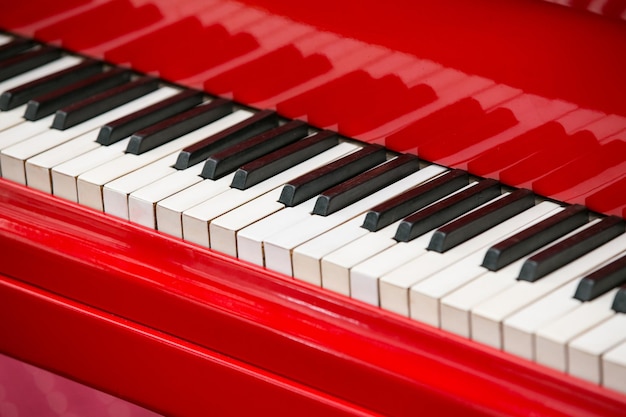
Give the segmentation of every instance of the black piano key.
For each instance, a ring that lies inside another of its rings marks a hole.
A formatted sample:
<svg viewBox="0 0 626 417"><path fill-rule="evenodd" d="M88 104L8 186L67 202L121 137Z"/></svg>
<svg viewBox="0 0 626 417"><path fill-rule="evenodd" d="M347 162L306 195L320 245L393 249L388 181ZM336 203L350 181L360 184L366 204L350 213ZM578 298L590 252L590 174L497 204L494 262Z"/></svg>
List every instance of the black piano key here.
<svg viewBox="0 0 626 417"><path fill-rule="evenodd" d="M102 63L94 60L85 60L85 61L71 67L3 92L0 96L0 110L10 110L28 102L31 99L51 92L69 85L93 75L102 72Z"/></svg>
<svg viewBox="0 0 626 417"><path fill-rule="evenodd" d="M271 152L288 145L304 137L308 134L308 125L301 121L291 121L281 126L253 137L249 139L210 156L205 163L201 176L208 179L218 179L235 170L242 165L261 157Z"/></svg>
<svg viewBox="0 0 626 417"><path fill-rule="evenodd" d="M140 154L148 151L179 137L199 128L215 121L233 111L233 103L224 99L215 99L210 102L175 115L139 131L132 135L126 150L127 153Z"/></svg>
<svg viewBox="0 0 626 417"><path fill-rule="evenodd" d="M314 170L291 181L283 187L281 194L278 201L284 204L288 207L294 206L317 195L321 192L340 183L385 161L386 157L386 151L382 146L376 145L368 145L356 151L329 164Z"/></svg>
<svg viewBox="0 0 626 417"><path fill-rule="evenodd" d="M25 52L11 57L0 62L0 81L2 81L40 66L52 61L60 57L62 53L59 49L45 46L40 48Z"/></svg>
<svg viewBox="0 0 626 417"><path fill-rule="evenodd" d="M313 210L313 214L326 216L335 212L381 189L386 186L419 170L419 162L418 158L412 155L405 154L386 162L323 192L317 199Z"/></svg>
<svg viewBox="0 0 626 417"><path fill-rule="evenodd" d="M188 147L182 150L178 156L175 168L180 170L185 169L206 159L213 153L221 151L227 147L241 142L261 133L278 126L278 117L276 113L268 110L264 110L257 113L245 120L233 126Z"/></svg>
<svg viewBox="0 0 626 417"><path fill-rule="evenodd" d="M61 109L57 110L51 127L60 130L64 130L74 126L96 116L122 105L151 92L156 90L159 85L159 81L151 77L142 77L133 81L92 96L88 98Z"/></svg>
<svg viewBox="0 0 626 417"><path fill-rule="evenodd" d="M451 170L440 176L416 187L412 188L401 194L386 201L371 209L367 212L362 227L373 232L377 231L415 212L469 184L469 176L466 171L458 170Z"/></svg>
<svg viewBox="0 0 626 417"><path fill-rule="evenodd" d="M622 286L618 291L615 297L612 305L612 309L617 312L622 313L626 313L626 286Z"/></svg>
<svg viewBox="0 0 626 417"><path fill-rule="evenodd" d="M316 133L293 144L278 150L247 164L239 168L235 173L231 186L233 188L244 190L253 186L296 165L305 161L312 157L337 145L339 140L338 136L335 132L327 131L322 131Z"/></svg>
<svg viewBox="0 0 626 417"><path fill-rule="evenodd" d="M518 190L443 226L434 232L428 247L428 249L436 252L442 253L470 239L525 210L533 206L535 201L534 194L528 190Z"/></svg>
<svg viewBox="0 0 626 417"><path fill-rule="evenodd" d="M92 96L106 90L117 86L129 81L131 76L130 71L118 68L115 68L105 72L94 75L54 91L32 99L28 102L24 116L28 120L35 121L54 113L59 109Z"/></svg>
<svg viewBox="0 0 626 417"><path fill-rule="evenodd" d="M162 121L177 114L190 109L201 103L203 99L203 93L196 90L185 90L177 94L160 102L108 123L101 127L96 142L106 146L110 145L140 130Z"/></svg>
<svg viewBox="0 0 626 417"><path fill-rule="evenodd" d="M588 222L588 213L584 206L574 205L566 208L562 211L536 224L493 246L487 251L483 261L482 266L492 271L496 271L547 244L583 225Z"/></svg>
<svg viewBox="0 0 626 417"><path fill-rule="evenodd" d="M614 288L616 288L626 283L626 256L622 256L581 279L573 297L583 302L592 300L606 293ZM623 306L626 307L626 302Z"/></svg>
<svg viewBox="0 0 626 417"><path fill-rule="evenodd" d="M431 205L407 217L401 221L396 232L394 239L401 242L407 242L416 238L431 230L436 228L487 202L501 194L501 189L500 185L497 181L490 179L480 181L475 185L459 192L445 199Z"/></svg>
<svg viewBox="0 0 626 417"><path fill-rule="evenodd" d="M0 60L4 60L16 55L33 47L34 46L34 42L30 40L22 38L16 38L11 41L0 46Z"/></svg>
<svg viewBox="0 0 626 417"><path fill-rule="evenodd" d="M624 232L625 228L623 220L615 216L611 216L603 219L597 223L532 256L525 261L521 268L518 280L534 282L546 275L598 247Z"/></svg>

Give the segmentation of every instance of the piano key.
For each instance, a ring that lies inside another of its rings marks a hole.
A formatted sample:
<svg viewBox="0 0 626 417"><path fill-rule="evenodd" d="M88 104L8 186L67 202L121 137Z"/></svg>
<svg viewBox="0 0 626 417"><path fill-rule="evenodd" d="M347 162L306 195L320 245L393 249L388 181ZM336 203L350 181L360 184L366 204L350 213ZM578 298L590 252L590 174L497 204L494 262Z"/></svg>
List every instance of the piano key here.
<svg viewBox="0 0 626 417"><path fill-rule="evenodd" d="M114 68L108 71L94 75L85 79L31 100L28 102L24 116L28 120L35 121L52 114L59 109L81 100L85 99L93 95L122 84L126 82L130 79L131 73L127 70Z"/></svg>
<svg viewBox="0 0 626 417"><path fill-rule="evenodd" d="M602 355L626 340L626 315L622 313L618 313L585 333L577 337L570 342L568 346L568 372L572 375L589 381L599 385L602 381L602 374L601 359Z"/></svg>
<svg viewBox="0 0 626 417"><path fill-rule="evenodd" d="M246 257L245 253L238 252L239 231L249 226L254 229L253 223L286 207L278 201L283 185L290 180L326 164L355 150L357 145L349 143L342 143L336 146L309 158L267 180L245 190L231 189L220 195L219 201L212 201L210 209L214 211L214 214L206 213L205 218L216 217L209 222L210 242L212 248L233 256ZM258 245L261 245L261 240L257 240ZM252 230L248 229L249 237ZM217 217L216 213L222 213Z"/></svg>
<svg viewBox="0 0 626 417"><path fill-rule="evenodd" d="M155 206L160 201L196 184L202 180L200 174L206 170L206 164L199 163L188 169L182 171L178 174L169 175L161 181L157 181L142 189L138 189L128 197L128 209L131 220L155 229L157 223ZM302 122L291 122L251 138L228 148L209 157L207 164L211 161L228 160L232 156L231 164L237 160L241 162L253 159L273 149L281 147L282 143L294 141L308 133L308 126ZM225 167L221 168L220 178L234 170L237 166L232 164L230 169ZM260 149L256 149L255 145L260 145ZM234 180L234 174L228 177ZM223 189L228 192L228 187Z"/></svg>
<svg viewBox="0 0 626 417"><path fill-rule="evenodd" d="M80 101L58 110L55 114L52 125L53 129L65 130L98 115L122 105L151 92L157 89L159 82L157 79L149 77L142 77L133 81L92 96L87 99Z"/></svg>
<svg viewBox="0 0 626 417"><path fill-rule="evenodd" d="M177 172L173 167L178 154L175 152L126 174L105 184L102 188L104 212L111 214L124 219L128 220L130 208L129 203L129 195L137 190L141 189L161 180L161 179ZM197 170L192 173L197 176Z"/></svg>
<svg viewBox="0 0 626 417"><path fill-rule="evenodd" d="M380 302L382 307L406 316L410 315L409 304L409 293L411 287L452 264L474 253L478 250L485 250L480 245L474 246L471 240L461 245L442 254L437 252L423 250L423 254L385 275L380 278L379 282ZM491 230L477 237L483 239L481 243L492 242L498 238L493 235L493 230Z"/></svg>
<svg viewBox="0 0 626 417"><path fill-rule="evenodd" d="M60 165L74 158L81 156L90 151L103 147L94 140L94 134L88 132L26 160L26 181L29 186L45 192L52 193L52 168ZM142 108L150 105L170 96L176 92L175 88L167 87L162 87L155 91L116 109L111 116L132 112L137 108ZM119 156L123 155L124 149L120 149ZM96 163L92 158L91 163Z"/></svg>
<svg viewBox="0 0 626 417"><path fill-rule="evenodd" d="M202 177L215 180L235 170L242 165L252 161L280 148L292 143L308 135L308 127L304 122L298 121L291 121L279 127L250 138L243 142L211 155L205 163L202 173Z"/></svg>
<svg viewBox="0 0 626 417"><path fill-rule="evenodd" d="M51 169L52 185L53 195L78 203L78 198L77 179L79 175L115 159L121 158L125 153L130 137L108 146L101 146L86 153L58 165Z"/></svg>
<svg viewBox="0 0 626 417"><path fill-rule="evenodd" d="M596 248L624 232L624 222L619 218L613 216L604 218L599 222L584 231L569 238L527 259L523 265L518 279L533 282L568 263Z"/></svg>
<svg viewBox="0 0 626 417"><path fill-rule="evenodd" d="M159 98L161 94L155 92L118 107L65 130L47 129L31 137L2 150L0 156L0 160L5 165L4 176L14 181L26 184L26 161L35 156L41 154L92 130L92 139L95 143L98 127L107 120L114 119L133 112L146 105L154 102L155 98ZM45 160L44 156L43 165L30 164L30 170L38 179L32 181L49 185L42 185L47 192L50 188L49 165ZM28 124L35 125L47 119ZM71 157L71 152L66 155Z"/></svg>
<svg viewBox="0 0 626 417"><path fill-rule="evenodd" d="M532 226L561 209L557 204L550 202L542 202L488 230L451 250L466 250L469 254L456 262L449 265L412 286L410 290L410 314L413 319L427 323L437 327L443 327L442 320L442 308L441 299L467 284L484 273L485 269L480 264L484 255L484 251L495 241L514 234L520 230ZM457 333L463 331L457 329ZM451 325L456 324L453 320Z"/></svg>
<svg viewBox="0 0 626 417"><path fill-rule="evenodd" d="M219 120L145 153L138 155L128 153L121 157L106 163L82 174L77 178L78 199L79 203L98 210L103 211L102 187L107 183L175 152L177 153L186 146L196 142L202 138L216 133L252 116L250 112L240 110Z"/></svg>
<svg viewBox="0 0 626 417"><path fill-rule="evenodd" d="M534 195L529 190L517 190L508 195L445 225L436 230L429 244L428 249L434 251L442 253L468 240L529 208L534 205Z"/></svg>
<svg viewBox="0 0 626 417"><path fill-rule="evenodd" d="M578 307L555 320L545 324L538 328L535 333L535 359L538 363L566 373L568 368L567 351L569 342L579 336L613 316L615 312L610 307L617 290L613 290L590 302L578 303Z"/></svg>
<svg viewBox="0 0 626 417"><path fill-rule="evenodd" d="M0 110L7 111L27 103L29 100L44 94L47 94L55 90L101 72L102 70L102 63L94 60L87 59L73 66L30 81L10 89L2 89L3 92L0 96Z"/></svg>
<svg viewBox="0 0 626 417"><path fill-rule="evenodd" d="M575 205L567 208L561 213L531 228L525 230L507 240L500 242L489 249L485 255L482 265L489 270L496 271L533 251L579 226L587 222L588 216L586 208L579 205Z"/></svg>
<svg viewBox="0 0 626 417"><path fill-rule="evenodd" d="M475 185L438 202L405 218L399 225L394 239L398 241L409 241L432 229L436 228L494 198L501 194L500 185L497 181L488 179L477 182Z"/></svg>
<svg viewBox="0 0 626 417"><path fill-rule="evenodd" d="M323 284L322 266L321 261L330 254L350 244L362 241L361 237L372 234L362 226L366 214L363 214L295 248L292 253L293 273L295 278L320 286ZM408 187L413 187L441 174L446 169L436 165L430 165L406 178ZM395 229L386 231L386 239L389 245L396 243L392 239ZM357 244L362 250L373 249L374 243L368 243L363 245ZM342 292L349 294L349 288ZM383 233L384 228L378 235ZM378 241L377 247L381 245Z"/></svg>
<svg viewBox="0 0 626 417"><path fill-rule="evenodd" d="M232 207L227 198L233 194L254 197L249 203L255 207L254 215L242 217L240 221L251 222L263 217L265 221L273 221L264 217L268 216L275 220L276 216L271 214L286 206L277 199L281 190L271 191L272 198L265 195L258 199L253 199L261 190L270 191L266 185L273 185L273 188L284 187L285 182L278 183L273 179L257 185L254 189L244 193L233 191L225 195L224 203L217 203L212 199L208 199L182 213L182 224L185 239L205 246L210 246L209 223L215 218L223 214L223 210ZM307 204L300 203L293 212L298 214L299 218L309 217L312 210ZM359 148L357 145L341 146L338 151L343 157ZM298 165L299 171L302 176L311 171L302 171L302 166ZM280 227L287 227L283 220ZM292 214L290 218L295 219L296 214ZM296 178L292 173L289 179ZM317 164L316 169L324 165ZM274 192L279 192L278 196L274 196ZM274 227L273 231L279 230Z"/></svg>
<svg viewBox="0 0 626 417"><path fill-rule="evenodd" d="M476 304L471 311L471 329L472 339L500 348L502 341L502 321L525 306L548 294L557 288L575 279L579 279L586 274L608 262L624 250L626 239L623 235L609 244L606 244L545 276L541 280L531 283L527 281L515 281L498 293ZM504 282L508 277L499 276ZM592 224L587 224L584 228L592 227Z"/></svg>
<svg viewBox="0 0 626 417"><path fill-rule="evenodd" d="M611 308L617 312L623 313L626 313L626 287L622 286L621 286L618 291L616 295Z"/></svg>
<svg viewBox="0 0 626 417"><path fill-rule="evenodd" d="M63 52L60 49L46 46L42 46L42 47L34 49L0 61L0 81L2 81L38 67L59 58Z"/></svg>
<svg viewBox="0 0 626 417"><path fill-rule="evenodd" d="M127 149L127 153L140 155L183 135L187 134L201 127L211 123L232 112L233 108L233 103L223 99L216 99L172 116L155 124L149 126L137 132L132 135Z"/></svg>
<svg viewBox="0 0 626 417"><path fill-rule="evenodd" d="M175 166L176 169L185 169L208 158L208 156L223 149L227 146L238 143L272 128L277 127L278 123L276 112L265 110L252 115L251 117L217 135L212 136L185 148L180 153Z"/></svg>
<svg viewBox="0 0 626 417"><path fill-rule="evenodd" d="M452 170L436 178L384 202L368 211L362 226L368 230L374 232L387 226L449 194L467 185L469 181L468 173L460 170Z"/></svg>
<svg viewBox="0 0 626 417"><path fill-rule="evenodd" d="M576 300L572 296L576 288L577 280L573 280L510 316L502 324L502 346L503 350L525 359L532 360L536 357L535 346L535 333L540 327L557 319L572 311L580 305L580 301Z"/></svg>
<svg viewBox="0 0 626 417"><path fill-rule="evenodd" d="M623 284L626 283L626 257L622 257L584 277L579 284L573 297L581 301L590 301Z"/></svg>
<svg viewBox="0 0 626 417"><path fill-rule="evenodd" d="M0 60L4 60L14 56L31 48L36 44L31 40L23 38L13 38L4 43L0 44Z"/></svg>
<svg viewBox="0 0 626 417"><path fill-rule="evenodd" d="M97 142L103 145L109 145L131 135L136 132L151 126L179 113L184 112L200 104L202 101L203 94L199 91L191 90L184 90L176 95L153 105L147 107L125 117L109 122L102 126L98 135Z"/></svg>
<svg viewBox="0 0 626 417"><path fill-rule="evenodd" d="M145 184L141 187L133 186L120 187L115 184L133 174L129 174L104 186L105 211L139 224L155 229L157 228L156 215L156 203L192 186L202 181L201 173L203 168L201 162L185 170L180 171L173 168L177 155L174 161L165 165L161 173L155 176L151 176L155 181ZM227 190L226 181L221 181L222 185L218 190ZM168 172L167 176L162 174Z"/></svg>
<svg viewBox="0 0 626 417"><path fill-rule="evenodd" d="M626 342L623 342L618 345L607 352L602 357L602 385L608 388L624 393L626 393L626 387L624 383L626 380Z"/></svg>
<svg viewBox="0 0 626 417"><path fill-rule="evenodd" d="M378 145L369 145L328 165L306 174L291 181L283 187L279 201L289 207L294 206L317 195L322 191L338 184L384 161L386 152L384 148Z"/></svg>
<svg viewBox="0 0 626 417"><path fill-rule="evenodd" d="M399 156L369 170L360 175L354 177L323 192L317 199L313 214L326 216L346 207L358 200L383 188L398 180L411 174L419 169L419 162L417 158L411 155L404 154Z"/></svg>
<svg viewBox="0 0 626 417"><path fill-rule="evenodd" d="M403 180L382 189L345 208L325 217L315 215L311 215L298 224L274 234L265 239L264 244L265 261L267 267L292 276L292 268L291 253L296 247L321 234L355 217L365 213L368 209L394 196L408 188L404 185Z"/></svg>
<svg viewBox="0 0 626 417"><path fill-rule="evenodd" d="M338 143L338 137L336 133L328 131L320 131L296 143L250 163L244 165L236 171L231 187L237 189L243 190L253 186L314 156L330 148Z"/></svg>

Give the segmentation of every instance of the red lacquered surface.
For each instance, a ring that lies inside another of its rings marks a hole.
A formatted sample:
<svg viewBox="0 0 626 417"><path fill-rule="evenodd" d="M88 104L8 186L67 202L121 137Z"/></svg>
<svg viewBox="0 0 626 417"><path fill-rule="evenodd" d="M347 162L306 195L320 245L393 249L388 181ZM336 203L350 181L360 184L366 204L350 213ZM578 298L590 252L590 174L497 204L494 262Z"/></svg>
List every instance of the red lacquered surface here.
<svg viewBox="0 0 626 417"><path fill-rule="evenodd" d="M224 392L241 384L255 384L258 379L271 379L268 396L299 408L313 397L325 399L319 406L343 411L347 403L356 411L365 409L386 415L414 415L415 410L430 414L472 415L476 414L539 415L617 415L626 405L626 397L424 326L211 252L1 180L0 185L0 273L6 276L0 292L3 307L2 333L15 335L2 341L2 351L65 374L158 411L173 410L173 397L184 398L201 395L197 387L185 392L187 384L212 383L205 380L223 360L231 373L234 360L245 375L226 377L210 401L229 403L237 400ZM168 394L159 371L181 384ZM196 415L198 401L180 410L181 415ZM55 348L41 350L42 340L57 343ZM121 369L129 369L137 373L128 381ZM61 337L51 329L61 327ZM235 406L248 407L240 399ZM143 385L137 383L143 374Z"/></svg>
<svg viewBox="0 0 626 417"><path fill-rule="evenodd" d="M139 70L257 107L277 109L283 116L303 119L317 127L333 129L357 139L384 144L394 150L415 153L428 160L500 180L509 185L526 187L546 196L574 203L586 202L592 210L621 216L626 206L617 196L623 194L624 169L585 171L594 177L568 183L569 192L552 191L541 179L552 171L567 170L566 165L603 143L604 138L626 129L626 78L622 75L626 64L626 1L572 2L570 7L534 0L425 1L397 0L392 3L323 0L307 3L278 0L225 0L172 2L167 0L97 0L57 4L42 0L30 1L28 9L38 10L30 17L20 3L3 0L0 27ZM500 160L500 154L511 154L539 127L550 122L561 124L568 135L557 134L530 151L530 144L517 160L509 155ZM580 138L562 119L569 113L593 112L599 117L580 149L569 145ZM600 182L608 191L599 193Z"/></svg>

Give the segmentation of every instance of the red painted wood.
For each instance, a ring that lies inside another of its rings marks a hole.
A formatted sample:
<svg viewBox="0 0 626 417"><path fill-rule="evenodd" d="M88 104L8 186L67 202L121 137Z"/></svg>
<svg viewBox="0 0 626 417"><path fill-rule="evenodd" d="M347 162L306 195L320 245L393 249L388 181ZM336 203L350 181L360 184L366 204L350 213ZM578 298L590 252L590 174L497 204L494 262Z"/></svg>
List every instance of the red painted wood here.
<svg viewBox="0 0 626 417"><path fill-rule="evenodd" d="M546 415L612 415L626 406L626 397L462 339L258 268L25 188L0 179L0 274L98 310L109 320L111 312L130 328L109 339L100 337L101 327L84 324L63 347L84 339L90 349L80 349L86 353L97 344L102 356L107 347L162 344L146 334L147 340L137 341L134 326L149 328L204 351L208 350L274 374L282 379L365 409L388 415L413 415L416 410L427 413L527 415L530 411ZM55 316L35 299L32 308L10 313L9 334L17 334L5 352L54 370L66 369L63 373L108 391L119 392L113 380L121 374L102 376L112 367L110 362L91 361L87 368L69 365L75 358L80 366L89 361L73 350L48 357L39 355L41 344L30 335L47 331L47 320L38 331L37 317ZM153 400L152 409L160 409L158 390L150 401L143 396L130 398L143 405ZM206 358L199 354L187 359L201 368ZM179 378L195 381L196 376L181 370ZM0 295L2 306L14 297L11 292ZM149 359L156 366L165 360L157 354ZM21 322L34 332L17 332ZM154 374L146 372L146 384L150 384ZM234 380L223 384L236 389ZM71 314L61 318L71 323ZM277 402L285 394L277 392Z"/></svg>

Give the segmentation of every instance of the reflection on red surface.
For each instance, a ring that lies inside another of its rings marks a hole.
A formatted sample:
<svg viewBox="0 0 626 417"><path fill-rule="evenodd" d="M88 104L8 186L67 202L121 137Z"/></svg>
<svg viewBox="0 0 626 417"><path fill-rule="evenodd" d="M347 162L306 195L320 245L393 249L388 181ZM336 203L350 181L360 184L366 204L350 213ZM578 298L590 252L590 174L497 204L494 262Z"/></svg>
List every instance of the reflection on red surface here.
<svg viewBox="0 0 626 417"><path fill-rule="evenodd" d="M571 1L569 8L543 1L446 0L437 2L402 0L391 2L322 0L306 3L278 0L227 0L171 2L167 0L70 2L67 7L51 6L45 0L34 0L28 3L39 12L27 19L18 3L5 1L0 26L31 35L169 79L253 105L276 109L284 116L303 119L317 127L336 129L341 133L368 142L384 144L393 150L415 153L428 160L545 193L554 191L538 180L595 147L589 136L578 132L589 111L598 119L586 129L599 141L626 128L626 77L622 76L626 63L626 23L622 19L626 2L619 0L604 2ZM570 202L598 191L592 180L579 182L571 192L557 194ZM593 207L615 207L610 213L621 213L626 207L607 200ZM566 146L580 141L579 148ZM563 124L564 132L552 123ZM569 122L562 118L572 112ZM572 128L579 116L580 126Z"/></svg>

